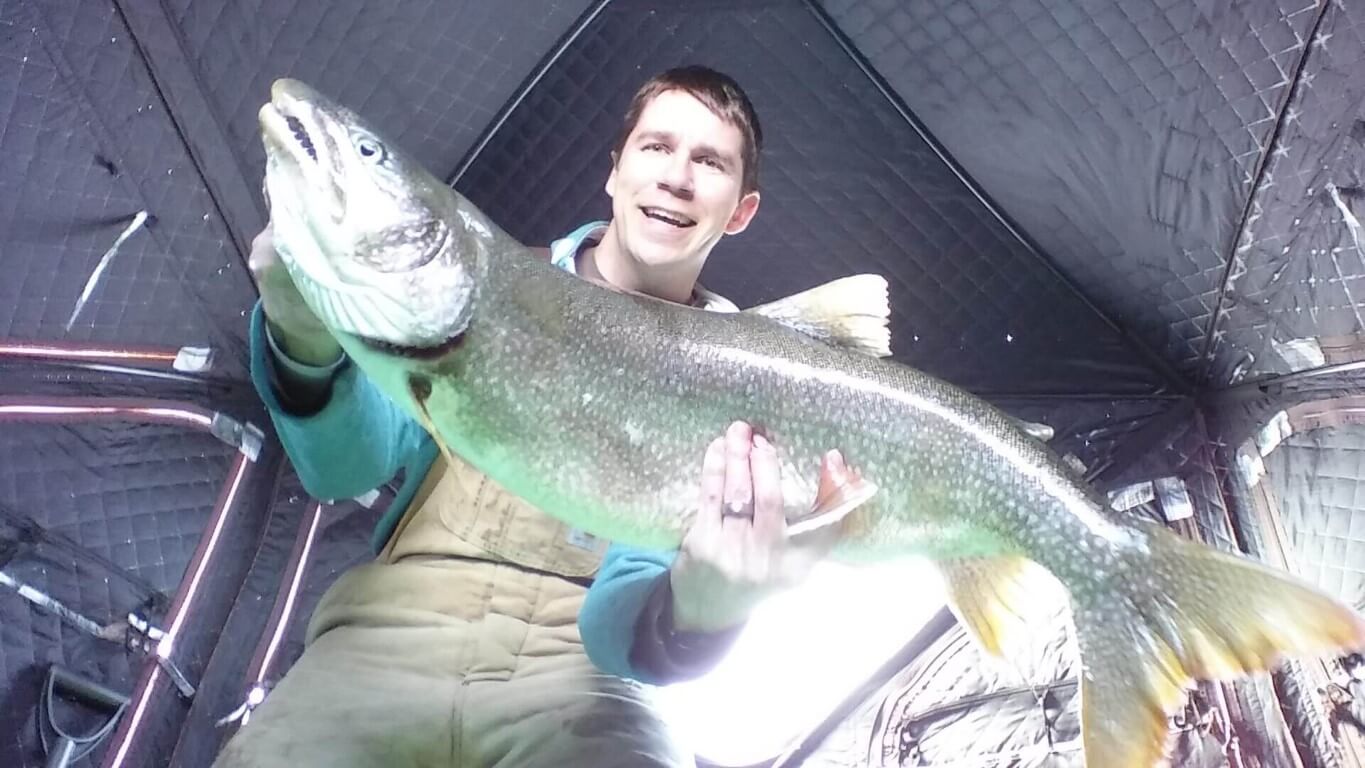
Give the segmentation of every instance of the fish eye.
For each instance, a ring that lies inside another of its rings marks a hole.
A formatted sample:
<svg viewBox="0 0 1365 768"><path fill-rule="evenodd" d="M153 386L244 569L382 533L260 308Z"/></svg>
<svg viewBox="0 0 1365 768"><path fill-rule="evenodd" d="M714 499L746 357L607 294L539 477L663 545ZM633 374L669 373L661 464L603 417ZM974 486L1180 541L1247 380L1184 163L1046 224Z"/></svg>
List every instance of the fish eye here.
<svg viewBox="0 0 1365 768"><path fill-rule="evenodd" d="M365 158L374 162L383 162L385 155L385 151L382 143L370 136L357 136L354 140L355 145L360 155Z"/></svg>

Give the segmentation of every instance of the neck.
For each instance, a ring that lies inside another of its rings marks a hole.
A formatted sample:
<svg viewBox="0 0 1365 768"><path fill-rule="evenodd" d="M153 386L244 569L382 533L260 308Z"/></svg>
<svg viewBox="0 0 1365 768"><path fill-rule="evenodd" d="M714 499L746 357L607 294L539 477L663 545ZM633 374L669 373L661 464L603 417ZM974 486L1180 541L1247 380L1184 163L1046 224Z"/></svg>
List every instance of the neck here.
<svg viewBox="0 0 1365 768"><path fill-rule="evenodd" d="M700 262L661 267L644 264L621 247L613 223L609 225L599 244L584 252L579 262L580 274L603 281L622 290L645 294L676 303L685 304L690 303L702 266Z"/></svg>

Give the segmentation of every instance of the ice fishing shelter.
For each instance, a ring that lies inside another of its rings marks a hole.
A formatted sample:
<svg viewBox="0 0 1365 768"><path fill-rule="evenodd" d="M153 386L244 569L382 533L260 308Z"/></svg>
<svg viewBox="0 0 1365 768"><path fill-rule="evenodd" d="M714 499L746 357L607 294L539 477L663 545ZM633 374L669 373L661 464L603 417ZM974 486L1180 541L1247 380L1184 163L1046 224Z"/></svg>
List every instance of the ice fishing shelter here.
<svg viewBox="0 0 1365 768"><path fill-rule="evenodd" d="M128 698L113 731L75 765L205 766L237 720L296 659L310 607L339 571L370 556L369 534L393 490L326 504L303 493L246 378L246 315L256 299L244 259L264 220L256 113L274 77L296 76L362 112L526 243L542 243L607 210L608 149L631 91L650 74L676 63L705 63L734 74L754 98L765 132L762 211L746 234L723 241L702 280L746 306L854 272L875 271L890 279L895 356L1055 429L1054 445L1114 497L1115 514L1149 515L1192 537L1288 568L1360 607L1365 566L1365 377L1365 242L1365 6L1347 0L549 0L205 2L6 0L0 4L0 765L41 765L48 673L53 663ZM1072 766L1076 760L1076 669L1063 647L1041 642L1026 687L987 671L946 611L929 622L861 688L766 764ZM1365 763L1365 706L1353 659L1291 665L1272 677L1201 688L1173 721L1179 765L1335 766Z"/></svg>

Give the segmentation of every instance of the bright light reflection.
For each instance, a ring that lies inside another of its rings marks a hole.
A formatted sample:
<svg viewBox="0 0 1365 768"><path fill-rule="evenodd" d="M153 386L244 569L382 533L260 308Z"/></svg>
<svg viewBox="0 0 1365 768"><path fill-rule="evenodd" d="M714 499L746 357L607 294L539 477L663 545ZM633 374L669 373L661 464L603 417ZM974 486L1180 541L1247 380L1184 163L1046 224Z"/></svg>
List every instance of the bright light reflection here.
<svg viewBox="0 0 1365 768"><path fill-rule="evenodd" d="M802 587L775 597L760 607L726 659L706 678L657 690L660 707L678 739L710 762L740 766L775 756L816 724L908 641L945 602L940 576L928 561L916 558L856 568L827 562L819 564Z"/></svg>

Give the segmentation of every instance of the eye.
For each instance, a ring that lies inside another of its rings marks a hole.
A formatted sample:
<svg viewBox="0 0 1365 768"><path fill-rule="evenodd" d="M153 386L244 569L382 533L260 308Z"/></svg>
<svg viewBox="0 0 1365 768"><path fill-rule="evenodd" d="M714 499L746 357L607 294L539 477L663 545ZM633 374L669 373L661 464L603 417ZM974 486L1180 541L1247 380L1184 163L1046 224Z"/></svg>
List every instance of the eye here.
<svg viewBox="0 0 1365 768"><path fill-rule="evenodd" d="M382 143L370 136L357 136L354 141L357 150L362 157L377 163L383 161L385 157L385 151Z"/></svg>
<svg viewBox="0 0 1365 768"><path fill-rule="evenodd" d="M715 170L723 170L723 165L715 157L703 157L700 161L705 165Z"/></svg>
<svg viewBox="0 0 1365 768"><path fill-rule="evenodd" d="M660 151L666 149L665 145L657 142L647 144L642 148L646 151Z"/></svg>

